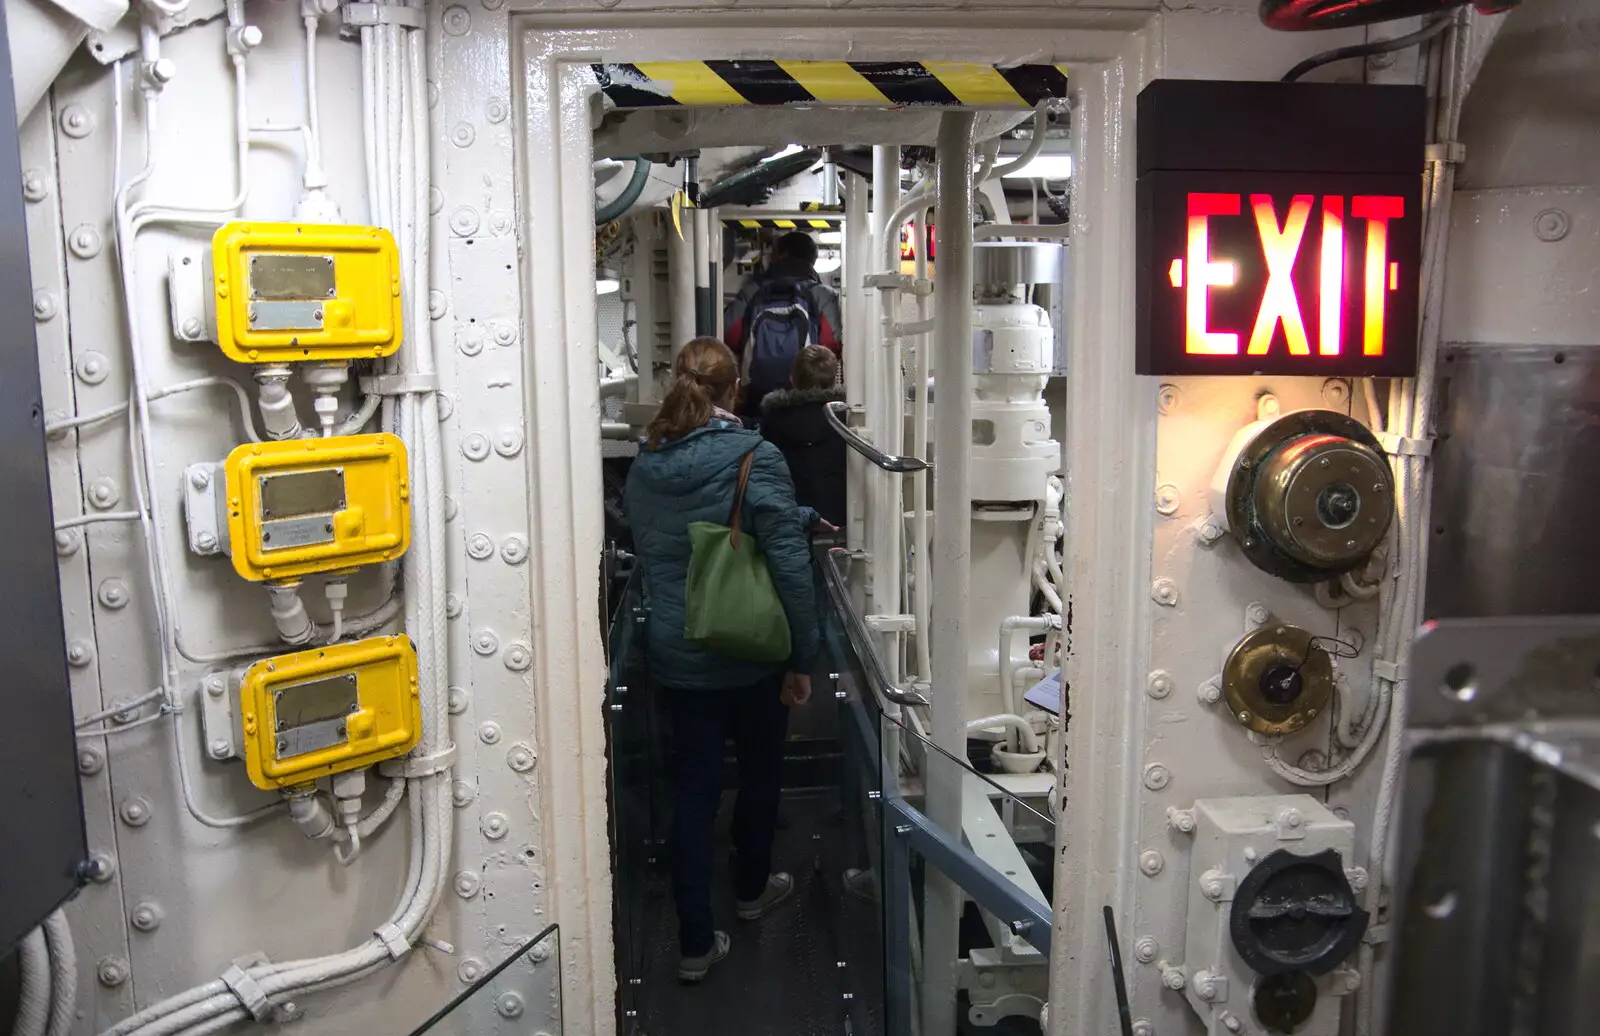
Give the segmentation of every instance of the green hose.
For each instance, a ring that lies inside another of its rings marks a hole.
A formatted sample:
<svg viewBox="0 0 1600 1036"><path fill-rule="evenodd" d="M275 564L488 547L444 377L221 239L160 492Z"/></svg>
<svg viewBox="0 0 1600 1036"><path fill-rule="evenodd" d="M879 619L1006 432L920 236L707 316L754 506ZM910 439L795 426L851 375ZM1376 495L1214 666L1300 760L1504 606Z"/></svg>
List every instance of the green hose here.
<svg viewBox="0 0 1600 1036"><path fill-rule="evenodd" d="M610 201L598 207L595 214L596 225L603 225L619 218L636 202L642 193L649 177L651 162L647 159L637 156L630 156L635 164L630 181L617 196Z"/></svg>

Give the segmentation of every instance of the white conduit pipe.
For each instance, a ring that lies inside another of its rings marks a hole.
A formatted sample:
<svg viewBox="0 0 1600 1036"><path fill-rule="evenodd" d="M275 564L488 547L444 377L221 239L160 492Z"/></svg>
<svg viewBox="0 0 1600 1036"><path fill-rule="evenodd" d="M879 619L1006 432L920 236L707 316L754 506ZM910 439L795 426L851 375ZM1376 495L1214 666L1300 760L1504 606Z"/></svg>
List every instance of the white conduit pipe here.
<svg viewBox="0 0 1600 1036"><path fill-rule="evenodd" d="M49 955L43 927L36 927L25 936L18 947L20 975L19 999L12 1036L45 1036L49 1021L51 994L51 979Z"/></svg>
<svg viewBox="0 0 1600 1036"><path fill-rule="evenodd" d="M390 408L407 436L420 423L420 448L412 448L412 490L421 505L413 509L413 546L406 561L406 625L425 661L421 681L425 716L419 754L427 757L449 748L445 683L441 675L448 662L443 626L435 620L443 614L443 468L434 399L410 393ZM369 154L383 175L369 178L382 186L373 220L396 231L397 240L426 240L427 229L400 228L393 201L408 190L425 203L428 133L421 33L381 24L362 29L364 67L371 70L363 103L373 108L368 124L382 137L369 137ZM406 945L414 945L443 892L450 847L452 813L448 770L412 781L411 810L412 849L404 893L382 930L392 929ZM344 985L385 967L394 959L387 942L376 936L351 949L321 958L256 966L246 970L269 997L296 996ZM111 1036L213 1033L250 1016L221 981L208 983L139 1013L110 1030ZM432 373L431 340L424 307L421 326L415 324L417 308L427 304L426 264L410 264L406 283L411 321L400 362L420 373ZM412 155L393 153L403 138L411 143ZM401 137L408 112L412 129Z"/></svg>
<svg viewBox="0 0 1600 1036"><path fill-rule="evenodd" d="M933 679L931 689L934 744L958 758L964 757L966 736L965 709L968 688L966 615L970 590L971 546L970 447L973 392L972 335L973 113L958 111L942 114L937 142L938 216L940 254L935 289L934 367L940 386L936 404L933 554L935 585L931 613ZM922 1013L925 1036L954 1036L956 1004L948 992L955 987L961 893L948 878L930 873L925 885L926 911ZM960 832L962 821L960 775L947 766L925 775L929 818L944 831Z"/></svg>
<svg viewBox="0 0 1600 1036"><path fill-rule="evenodd" d="M76 953L70 927L62 910L58 909L47 916L42 925L49 955L51 990L49 1020L44 1036L71 1036L76 1018L77 968Z"/></svg>
<svg viewBox="0 0 1600 1036"><path fill-rule="evenodd" d="M998 673L1002 706L1009 712L1018 713L1022 710L1016 697L1014 671L1014 660L1010 649L1016 632L1023 630L1034 632L1046 632L1060 623L1059 617L1013 615L1001 620L998 630Z"/></svg>
<svg viewBox="0 0 1600 1036"><path fill-rule="evenodd" d="M234 393L239 404L245 437L251 442L262 442L252 420L250 399L243 385L231 378L215 376L199 378L150 391L147 398L153 401L181 393L209 387L226 387ZM46 436L53 436L118 416L126 414L129 408L129 403L119 403L99 410L49 423L45 427Z"/></svg>
<svg viewBox="0 0 1600 1036"><path fill-rule="evenodd" d="M901 474L872 470L874 542L871 548L874 573L874 611L887 614L903 613L904 527ZM879 321L872 334L869 361L874 369L876 394L868 406L877 416L877 444L886 454L899 455L902 451L904 431L904 392L901 368L901 344L891 331L897 315L899 292L890 288L879 289ZM892 210L902 218L891 218L880 227L885 272L898 273L900 232L904 209L895 206L900 194L900 147L880 145L873 148L875 206L881 213ZM892 681L899 682L903 672L902 654L903 638L899 632L882 633L882 653Z"/></svg>
<svg viewBox="0 0 1600 1036"><path fill-rule="evenodd" d="M1031 163L1041 152L1045 143L1048 126L1047 102L1041 102L1036 110L1032 127L1032 135L1026 147L1017 157L999 165L991 167L986 176L980 177L979 182L1002 177Z"/></svg>
<svg viewBox="0 0 1600 1036"><path fill-rule="evenodd" d="M852 406L864 405L867 391L865 344L870 341L869 290L864 285L872 252L872 228L868 211L868 192L866 180L849 172L845 179L844 200L845 265L846 288L844 317L847 325L845 343L850 343L851 353L844 361L844 382L847 402ZM868 461L854 450L846 450L846 546L853 556L865 548L866 504L866 481L869 476Z"/></svg>
<svg viewBox="0 0 1600 1036"><path fill-rule="evenodd" d="M983 717L968 721L966 725L967 731L971 732L1000 727L1007 728L1010 732L1008 743L1014 750L1016 745L1020 743L1022 751L1030 753L1038 751L1037 735L1030 724L1021 716L1011 713L1003 713Z"/></svg>
<svg viewBox="0 0 1600 1036"><path fill-rule="evenodd" d="M931 608L932 586L929 537L928 472L925 468L911 475L912 523L917 659L917 675L921 680L931 682ZM928 426L931 338L925 334L915 343L916 361L913 383L913 407L912 456L928 461ZM928 278L927 234L927 209L925 205L916 209L913 225L915 276L921 282ZM929 320L930 301L926 295L917 295L918 322Z"/></svg>

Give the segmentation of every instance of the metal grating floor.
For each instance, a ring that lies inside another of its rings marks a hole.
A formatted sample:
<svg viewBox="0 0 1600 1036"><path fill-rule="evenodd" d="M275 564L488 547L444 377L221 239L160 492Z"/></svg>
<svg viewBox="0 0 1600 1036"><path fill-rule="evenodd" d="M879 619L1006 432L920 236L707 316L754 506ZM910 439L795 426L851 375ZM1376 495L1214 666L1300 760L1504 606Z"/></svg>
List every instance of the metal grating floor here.
<svg viewBox="0 0 1600 1036"><path fill-rule="evenodd" d="M731 954L698 986L682 986L676 981L677 951L675 914L665 867L647 871L636 938L642 952L634 1036L836 1036L874 1036L882 1032L882 972L877 903L843 890L844 870L857 865L856 842L838 817L838 791L787 792L775 852L775 866L793 873L797 886L793 898L773 914L754 924L735 919L727 846L731 801L724 805L720 818L716 909L719 926L732 936Z"/></svg>

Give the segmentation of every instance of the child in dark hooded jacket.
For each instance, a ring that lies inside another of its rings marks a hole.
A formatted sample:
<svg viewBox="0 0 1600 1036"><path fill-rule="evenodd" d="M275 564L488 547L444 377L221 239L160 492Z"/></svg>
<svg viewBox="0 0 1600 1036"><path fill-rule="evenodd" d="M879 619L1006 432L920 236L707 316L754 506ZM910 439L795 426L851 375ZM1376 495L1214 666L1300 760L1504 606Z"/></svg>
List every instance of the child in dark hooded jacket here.
<svg viewBox="0 0 1600 1036"><path fill-rule="evenodd" d="M761 435L780 449L790 469L797 504L815 509L826 522L839 528L846 520L846 446L843 439L830 427L825 410L828 402L845 400L843 389L837 385L839 359L832 350L812 344L801 349L791 370L791 388L770 392L762 401Z"/></svg>

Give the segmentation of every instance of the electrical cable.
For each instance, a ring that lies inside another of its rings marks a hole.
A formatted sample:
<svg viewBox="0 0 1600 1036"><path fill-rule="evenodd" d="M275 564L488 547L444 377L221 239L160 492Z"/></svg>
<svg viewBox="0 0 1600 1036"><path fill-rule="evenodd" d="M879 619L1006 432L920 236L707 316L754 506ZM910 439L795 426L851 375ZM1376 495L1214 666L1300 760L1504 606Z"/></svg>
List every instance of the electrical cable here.
<svg viewBox="0 0 1600 1036"><path fill-rule="evenodd" d="M163 688L157 688L75 720L75 728L81 729L114 716L130 712L164 696L165 692Z"/></svg>
<svg viewBox="0 0 1600 1036"><path fill-rule="evenodd" d="M1311 70L1336 61L1394 52L1423 44L1444 32L1453 23L1454 15L1447 14L1434 19L1414 32L1390 39L1335 48L1312 56L1298 63L1282 76L1281 82L1295 82Z"/></svg>
<svg viewBox="0 0 1600 1036"><path fill-rule="evenodd" d="M254 425L250 398L244 386L234 379L221 376L208 376L150 391L148 398L153 401L186 392L209 387L226 387L232 390L239 403L245 436L252 444L263 441ZM87 414L74 416L46 424L45 431L48 437L125 414L129 408L129 403L119 403Z"/></svg>

